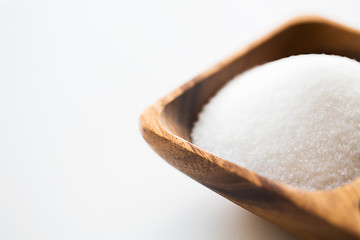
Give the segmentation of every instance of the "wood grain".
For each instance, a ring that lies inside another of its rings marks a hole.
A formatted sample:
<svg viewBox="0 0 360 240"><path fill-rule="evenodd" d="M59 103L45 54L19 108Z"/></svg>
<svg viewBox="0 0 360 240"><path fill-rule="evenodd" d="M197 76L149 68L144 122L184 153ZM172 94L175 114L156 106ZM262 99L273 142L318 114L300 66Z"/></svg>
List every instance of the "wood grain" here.
<svg viewBox="0 0 360 240"><path fill-rule="evenodd" d="M191 143L190 134L192 126L199 112L203 106L224 84L235 76L257 65L292 55L311 53L321 53L341 55L360 60L360 32L342 25L317 17L308 16L292 20L271 33L175 90L145 110L140 117L140 126L143 137L154 150L170 164L195 180L249 211L285 229L302 239L360 239L360 178L342 187L328 191L306 191L266 178L203 150Z"/></svg>

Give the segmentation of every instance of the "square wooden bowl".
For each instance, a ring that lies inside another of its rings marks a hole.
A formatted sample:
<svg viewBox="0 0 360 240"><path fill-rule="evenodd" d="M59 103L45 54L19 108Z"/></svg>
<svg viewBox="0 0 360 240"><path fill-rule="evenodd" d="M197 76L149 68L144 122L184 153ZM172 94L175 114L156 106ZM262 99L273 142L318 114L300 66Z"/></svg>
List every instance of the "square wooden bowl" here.
<svg viewBox="0 0 360 240"><path fill-rule="evenodd" d="M169 163L179 170L212 190L253 213L285 229L302 239L360 239L360 178L342 187L329 191L306 191L266 178L203 150L191 143L190 132L199 112L205 103L227 82L237 75L257 65L293 55L315 53L334 54L360 60L360 32L350 28L319 17L301 17L290 21L243 50L235 54L177 89L161 99L144 111L140 118L141 131L144 138L157 153Z"/></svg>

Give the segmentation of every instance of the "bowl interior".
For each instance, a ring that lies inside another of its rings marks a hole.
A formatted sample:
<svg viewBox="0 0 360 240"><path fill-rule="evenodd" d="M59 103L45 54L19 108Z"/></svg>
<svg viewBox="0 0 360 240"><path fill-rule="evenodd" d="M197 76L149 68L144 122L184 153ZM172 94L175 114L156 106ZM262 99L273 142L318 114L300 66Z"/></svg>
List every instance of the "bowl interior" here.
<svg viewBox="0 0 360 240"><path fill-rule="evenodd" d="M237 75L257 65L293 55L315 53L323 53L344 56L360 61L360 36L358 32L349 28L327 21L319 19L301 21L287 24L252 45L244 51L240 52L222 64L219 64L216 70L199 76L183 86L184 92L166 105L160 116L161 122L165 128L173 134L185 140L191 142L190 134L193 124L197 119L197 115L205 103L227 82Z"/></svg>

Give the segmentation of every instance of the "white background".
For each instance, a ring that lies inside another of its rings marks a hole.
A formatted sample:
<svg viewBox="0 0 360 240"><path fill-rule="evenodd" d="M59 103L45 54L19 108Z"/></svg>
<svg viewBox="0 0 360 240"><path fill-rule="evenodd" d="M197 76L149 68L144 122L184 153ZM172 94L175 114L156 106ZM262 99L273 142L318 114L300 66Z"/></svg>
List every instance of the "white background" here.
<svg viewBox="0 0 360 240"><path fill-rule="evenodd" d="M327 17L353 27L360 28L359 5L354 1L255 1L207 1L203 0L173 1L125 1L121 0L107 1L76 0L62 1L0 1L0 239L208 239L294 239L291 235L242 209L216 194L174 169L154 153L143 140L138 129L138 116L147 106L181 84L270 31L287 20L303 14L315 14Z"/></svg>

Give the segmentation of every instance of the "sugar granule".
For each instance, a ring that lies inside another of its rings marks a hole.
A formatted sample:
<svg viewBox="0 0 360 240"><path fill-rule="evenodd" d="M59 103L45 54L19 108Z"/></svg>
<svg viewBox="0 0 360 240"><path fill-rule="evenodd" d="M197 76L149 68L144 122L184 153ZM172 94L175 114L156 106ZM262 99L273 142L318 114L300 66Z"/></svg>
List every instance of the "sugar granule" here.
<svg viewBox="0 0 360 240"><path fill-rule="evenodd" d="M204 107L191 133L192 143L216 155L262 175L297 187L309 190L326 190L338 187L352 181L360 175L360 63L351 59L334 55L316 54L308 54L288 57L256 67L236 77L223 87Z"/></svg>

